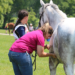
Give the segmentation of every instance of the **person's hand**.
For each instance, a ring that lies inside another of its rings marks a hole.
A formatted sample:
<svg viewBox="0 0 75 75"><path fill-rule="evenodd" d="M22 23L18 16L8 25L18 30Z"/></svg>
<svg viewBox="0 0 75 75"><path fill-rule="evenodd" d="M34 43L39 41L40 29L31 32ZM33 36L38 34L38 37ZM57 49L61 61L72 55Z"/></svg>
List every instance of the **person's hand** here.
<svg viewBox="0 0 75 75"><path fill-rule="evenodd" d="M49 49L49 45L47 44L43 47Z"/></svg>
<svg viewBox="0 0 75 75"><path fill-rule="evenodd" d="M48 44L47 43L46 47L48 50L53 46L51 46Z"/></svg>
<svg viewBox="0 0 75 75"><path fill-rule="evenodd" d="M52 57L55 58L57 58L55 54L53 53L52 52Z"/></svg>
<svg viewBox="0 0 75 75"><path fill-rule="evenodd" d="M48 44L47 43L44 47L48 49L49 51L50 47L53 47Z"/></svg>
<svg viewBox="0 0 75 75"><path fill-rule="evenodd" d="M46 47L49 51L50 48L49 43L48 45L47 43Z"/></svg>

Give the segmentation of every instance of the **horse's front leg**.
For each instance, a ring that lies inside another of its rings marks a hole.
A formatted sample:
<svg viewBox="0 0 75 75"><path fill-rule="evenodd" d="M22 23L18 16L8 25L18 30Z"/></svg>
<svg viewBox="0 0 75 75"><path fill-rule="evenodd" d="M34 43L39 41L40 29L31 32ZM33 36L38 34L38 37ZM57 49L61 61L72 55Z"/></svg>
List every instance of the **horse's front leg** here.
<svg viewBox="0 0 75 75"><path fill-rule="evenodd" d="M50 75L56 75L56 70L57 66L59 63L59 62L56 58L50 57L49 58L49 65L50 71ZM49 50L52 51L52 48ZM48 53L53 53L51 52L50 52Z"/></svg>
<svg viewBox="0 0 75 75"><path fill-rule="evenodd" d="M49 65L50 71L50 75L56 75L56 69L58 64L58 60L53 58L49 58Z"/></svg>

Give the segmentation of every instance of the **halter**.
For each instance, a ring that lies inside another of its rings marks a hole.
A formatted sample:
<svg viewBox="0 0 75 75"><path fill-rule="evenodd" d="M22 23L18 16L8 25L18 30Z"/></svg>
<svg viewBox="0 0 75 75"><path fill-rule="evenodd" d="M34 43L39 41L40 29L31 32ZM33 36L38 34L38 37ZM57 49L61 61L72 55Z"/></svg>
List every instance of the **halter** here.
<svg viewBox="0 0 75 75"><path fill-rule="evenodd" d="M50 3L46 3L48 4L44 4L46 5L42 8L43 10L42 14L40 16L39 23L39 27L41 27L41 17L42 19L44 24L44 18L42 18L45 10L47 6L51 6L51 4Z"/></svg>

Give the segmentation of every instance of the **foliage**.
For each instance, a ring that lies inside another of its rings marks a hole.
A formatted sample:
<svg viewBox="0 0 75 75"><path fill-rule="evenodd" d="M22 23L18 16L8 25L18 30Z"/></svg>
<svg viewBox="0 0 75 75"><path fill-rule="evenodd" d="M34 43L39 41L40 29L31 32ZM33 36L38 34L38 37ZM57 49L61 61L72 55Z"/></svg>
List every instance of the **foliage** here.
<svg viewBox="0 0 75 75"><path fill-rule="evenodd" d="M38 25L39 20L38 19L36 16L36 13L32 10L34 9L30 8L29 17L28 24L32 23L34 27L37 27Z"/></svg>
<svg viewBox="0 0 75 75"><path fill-rule="evenodd" d="M0 16L0 26L1 28L4 20L4 18L2 14L1 13Z"/></svg>
<svg viewBox="0 0 75 75"><path fill-rule="evenodd" d="M71 17L75 17L75 13L74 15L75 12L74 9L75 11L75 0L60 0L62 1L58 0L55 1L53 0L59 7L60 9L68 15L68 17L73 16Z"/></svg>
<svg viewBox="0 0 75 75"><path fill-rule="evenodd" d="M9 20L15 24L17 20L17 17L13 17Z"/></svg>
<svg viewBox="0 0 75 75"><path fill-rule="evenodd" d="M11 18L13 17L17 17L17 14L19 10L24 9L29 10L27 11L31 14L29 14L29 19L28 23L31 23L32 22L35 28L38 24L39 18L39 8L41 7L40 2L40 0L34 0L36 1L32 0L0 0L0 28L2 24L2 27L6 26L5 25L5 23L10 22L11 22ZM58 5L59 9L60 9L68 15L68 17L75 17L75 10L74 12L75 8L75 0L53 0L54 3ZM46 3L49 3L51 1L49 0L42 0Z"/></svg>
<svg viewBox="0 0 75 75"><path fill-rule="evenodd" d="M4 21L4 16L6 13L10 13L11 9L11 4L13 4L13 1L11 0L0 0L0 25L2 25Z"/></svg>

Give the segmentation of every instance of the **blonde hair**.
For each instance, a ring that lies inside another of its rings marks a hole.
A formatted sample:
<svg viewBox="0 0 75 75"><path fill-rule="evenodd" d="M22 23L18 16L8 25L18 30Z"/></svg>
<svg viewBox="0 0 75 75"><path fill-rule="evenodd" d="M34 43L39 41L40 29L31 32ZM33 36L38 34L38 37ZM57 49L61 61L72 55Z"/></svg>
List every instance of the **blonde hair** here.
<svg viewBox="0 0 75 75"><path fill-rule="evenodd" d="M52 27L48 24L50 23L45 23L44 25L39 28L39 31L40 29L43 33L43 35L46 35L48 33L52 35L53 31Z"/></svg>

